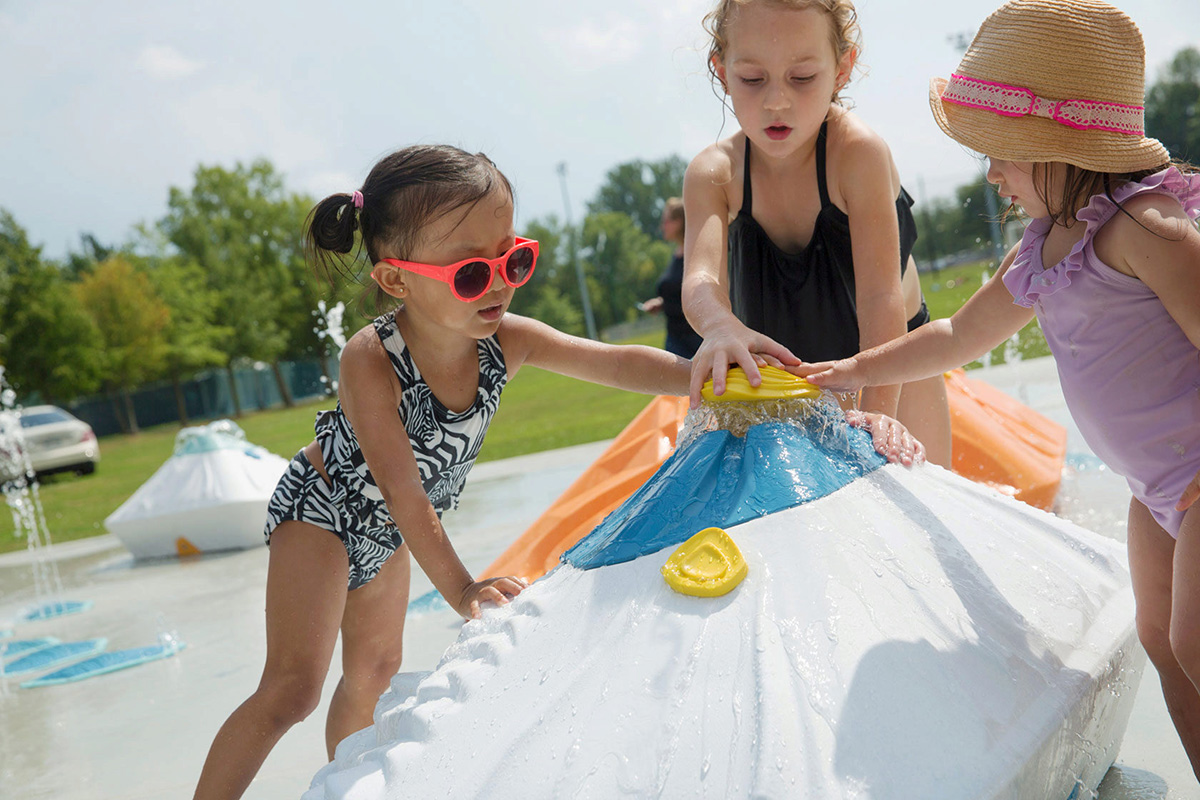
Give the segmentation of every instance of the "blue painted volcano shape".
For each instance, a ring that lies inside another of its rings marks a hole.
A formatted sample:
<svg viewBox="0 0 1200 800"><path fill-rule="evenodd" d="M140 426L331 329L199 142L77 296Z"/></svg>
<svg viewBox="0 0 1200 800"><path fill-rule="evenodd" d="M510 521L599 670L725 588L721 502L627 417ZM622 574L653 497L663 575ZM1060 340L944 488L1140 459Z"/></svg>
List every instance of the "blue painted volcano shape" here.
<svg viewBox="0 0 1200 800"><path fill-rule="evenodd" d="M819 499L886 464L886 459L875 452L869 433L843 424L821 431L786 422L766 422L750 428L743 439L725 431L708 431L674 453L638 491L604 520L593 532L563 554L561 560L583 570L620 563L682 543L701 529L712 526L729 527Z"/></svg>

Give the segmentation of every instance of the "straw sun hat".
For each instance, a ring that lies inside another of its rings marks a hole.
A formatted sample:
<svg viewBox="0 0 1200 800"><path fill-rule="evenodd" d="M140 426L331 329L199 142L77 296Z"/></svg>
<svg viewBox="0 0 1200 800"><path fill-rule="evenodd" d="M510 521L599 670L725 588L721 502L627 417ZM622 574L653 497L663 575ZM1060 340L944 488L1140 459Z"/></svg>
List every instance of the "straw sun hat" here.
<svg viewBox="0 0 1200 800"><path fill-rule="evenodd" d="M1098 0L1013 0L994 12L983 23L950 81L935 77L930 84L930 103L937 123L949 136L977 152L1004 160L1041 162L1060 161L1098 172L1132 173L1166 164L1170 155L1161 143L1144 135L1144 49L1141 34L1132 20L1119 9Z"/></svg>

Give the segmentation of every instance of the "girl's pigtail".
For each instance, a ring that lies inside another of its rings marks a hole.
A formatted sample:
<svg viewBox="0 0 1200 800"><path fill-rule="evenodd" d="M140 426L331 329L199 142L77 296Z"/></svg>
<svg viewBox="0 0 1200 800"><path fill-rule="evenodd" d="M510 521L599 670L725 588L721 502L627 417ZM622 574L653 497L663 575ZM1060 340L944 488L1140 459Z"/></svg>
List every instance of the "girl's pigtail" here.
<svg viewBox="0 0 1200 800"><path fill-rule="evenodd" d="M320 277L336 287L340 278L358 279L352 264L358 259L355 250L358 239L356 233L360 228L359 216L362 212L354 200L363 196L357 192L352 194L340 193L332 195L319 202L310 213L307 219L304 240L305 257Z"/></svg>

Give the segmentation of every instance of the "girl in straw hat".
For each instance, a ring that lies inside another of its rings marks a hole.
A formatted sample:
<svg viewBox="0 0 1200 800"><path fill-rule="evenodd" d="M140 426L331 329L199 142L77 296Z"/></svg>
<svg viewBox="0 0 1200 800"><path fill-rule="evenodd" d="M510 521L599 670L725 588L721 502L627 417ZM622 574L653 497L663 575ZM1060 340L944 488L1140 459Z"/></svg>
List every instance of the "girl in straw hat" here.
<svg viewBox="0 0 1200 800"><path fill-rule="evenodd" d="M908 197L885 142L841 103L840 95L851 77L860 44L852 0L720 0L704 22L712 37L709 65L714 81L728 97L742 130L706 148L692 160L685 175L684 312L705 341L693 358L691 396L698 404L701 385L711 373L717 394L723 392L728 365L739 364L757 385L757 366L844 357L894 338L928 321L915 269L908 266L916 232ZM872 388L863 393L862 409L897 417L926 447L929 461L949 466L950 432L944 382L940 376L913 384ZM889 435L878 424L872 429L877 442Z"/></svg>
<svg viewBox="0 0 1200 800"><path fill-rule="evenodd" d="M1058 366L1061 386L1074 420L1093 451L1127 480L1132 491L1128 528L1128 547L1140 639L1159 672L1166 703L1196 773L1200 776L1200 507L1200 265L1200 176L1190 166L1171 162L1162 144L1143 135L1143 43L1136 25L1117 8L1097 0L1013 0L985 20L957 70L948 80L932 80L930 101L937 122L953 139L989 157L988 180L1034 219L993 278L950 319L936 321L900 339L845 360L800 366L794 370L822 387L841 391L929 376L980 357L1037 316Z"/></svg>

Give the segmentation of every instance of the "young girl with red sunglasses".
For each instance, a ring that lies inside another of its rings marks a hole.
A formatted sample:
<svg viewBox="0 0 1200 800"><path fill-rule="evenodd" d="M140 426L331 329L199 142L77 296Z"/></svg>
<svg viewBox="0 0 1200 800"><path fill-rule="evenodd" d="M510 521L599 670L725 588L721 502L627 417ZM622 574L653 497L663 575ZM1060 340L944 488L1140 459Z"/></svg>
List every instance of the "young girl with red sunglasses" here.
<svg viewBox="0 0 1200 800"><path fill-rule="evenodd" d="M307 239L309 258L331 278L333 270L350 271L342 256L353 251L359 231L379 300L400 303L349 339L341 357L338 408L318 414L315 440L296 455L270 502L265 533L270 546L266 601L267 659L259 687L225 722L212 745L196 791L196 798L240 797L279 738L316 708L339 630L342 636L343 674L331 700L325 731L329 758L342 737L371 724L376 701L400 666L410 575L410 552L448 603L465 618L479 617L482 603L504 604L527 585L517 576L477 581L457 557L439 518L455 504L506 382L525 364L633 391L680 395L687 393L689 361L651 347L608 345L565 335L539 322L506 313L516 288L529 280L537 263L538 243L514 235L512 188L487 157L444 146L415 146L393 153L374 167L359 191L327 197L312 211Z"/></svg>

